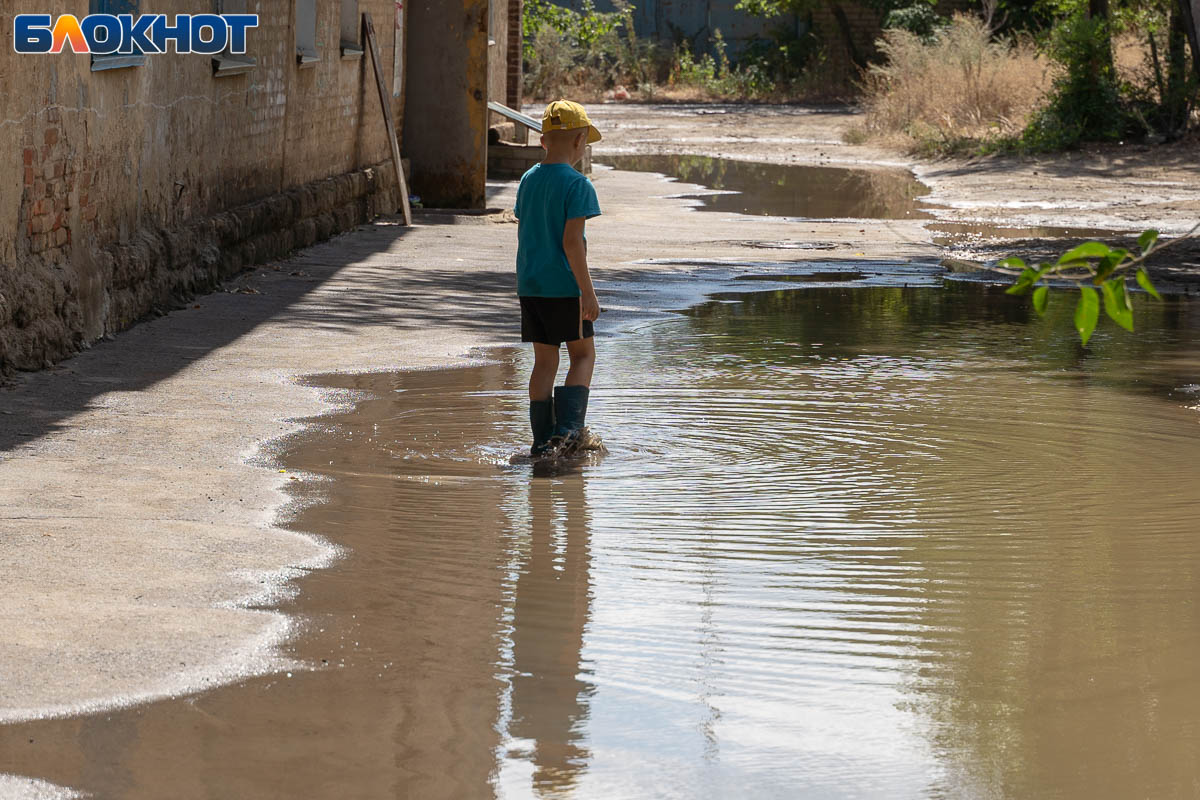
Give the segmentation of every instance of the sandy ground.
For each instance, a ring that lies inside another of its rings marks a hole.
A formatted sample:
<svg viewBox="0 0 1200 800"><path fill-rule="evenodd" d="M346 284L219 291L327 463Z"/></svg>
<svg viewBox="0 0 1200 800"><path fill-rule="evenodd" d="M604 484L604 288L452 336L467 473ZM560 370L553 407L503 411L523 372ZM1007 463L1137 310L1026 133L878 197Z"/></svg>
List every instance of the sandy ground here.
<svg viewBox="0 0 1200 800"><path fill-rule="evenodd" d="M19 376L15 386L0 390L0 581L0 722L84 713L202 689L289 666L275 648L291 631L291 619L270 607L294 576L337 560L336 544L277 527L290 513L280 486L301 476L280 473L262 453L269 442L295 429L288 420L321 413L353 398L322 394L296 380L313 373L364 372L460 363L472 348L519 338L514 287L515 228L510 216L462 217L423 215L411 230L383 220L246 275L222 291L107 341L50 371ZM606 313L601 331L650 309L685 307L738 273L788 271L813 260L872 262L882 269L929 274L942 256L920 221L807 222L696 212L669 196L682 188L652 175L598 170L594 179L606 215L588 224L591 259ZM1148 165L1134 157L1106 161L1117 181L1090 162L987 164L920 164L917 169L953 220L975 217L1137 229L1148 222L1176 232L1200 215L1200 166L1179 156L1176 163ZM732 114L726 110L603 106L594 115L608 136L599 152L702 152L739 158L833 164L908 164L899 154L841 144L840 131L854 119L844 111L768 109ZM0 777L0 797L56 797L54 786ZM489 205L511 208L513 184L496 184ZM773 250L779 242L822 244L823 250Z"/></svg>

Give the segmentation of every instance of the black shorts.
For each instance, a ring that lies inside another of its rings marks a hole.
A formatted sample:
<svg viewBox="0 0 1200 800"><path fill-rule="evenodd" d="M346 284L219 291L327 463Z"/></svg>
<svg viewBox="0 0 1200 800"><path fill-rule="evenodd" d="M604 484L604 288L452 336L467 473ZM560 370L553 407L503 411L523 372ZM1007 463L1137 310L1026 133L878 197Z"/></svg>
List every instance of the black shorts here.
<svg viewBox="0 0 1200 800"><path fill-rule="evenodd" d="M593 322L582 319L580 297L528 297L520 296L522 338L522 342L532 342L555 345L594 336Z"/></svg>

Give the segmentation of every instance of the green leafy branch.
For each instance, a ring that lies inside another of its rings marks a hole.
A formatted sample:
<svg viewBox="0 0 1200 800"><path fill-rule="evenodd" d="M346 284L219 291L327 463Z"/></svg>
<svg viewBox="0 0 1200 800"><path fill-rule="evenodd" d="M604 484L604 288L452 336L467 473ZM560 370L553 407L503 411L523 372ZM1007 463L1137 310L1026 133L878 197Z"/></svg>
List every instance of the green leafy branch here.
<svg viewBox="0 0 1200 800"><path fill-rule="evenodd" d="M1049 298L1049 285L1043 281L1052 278L1077 283L1080 294L1074 314L1074 324L1082 343L1086 345L1098 323L1101 301L1106 315L1123 328L1132 332L1134 328L1132 304L1127 282L1131 273L1140 287L1156 300L1162 299L1144 267L1146 260L1153 254L1200 234L1200 222L1183 236L1164 242L1160 241L1158 230L1146 230L1138 238L1137 243L1141 252L1138 256L1123 248L1112 248L1098 241L1085 242L1063 253L1054 263L1042 262L1035 268L1027 265L1020 257L1010 257L999 261L993 270L1017 278L1005 293L1016 295L1032 294L1033 307L1040 315L1045 312Z"/></svg>

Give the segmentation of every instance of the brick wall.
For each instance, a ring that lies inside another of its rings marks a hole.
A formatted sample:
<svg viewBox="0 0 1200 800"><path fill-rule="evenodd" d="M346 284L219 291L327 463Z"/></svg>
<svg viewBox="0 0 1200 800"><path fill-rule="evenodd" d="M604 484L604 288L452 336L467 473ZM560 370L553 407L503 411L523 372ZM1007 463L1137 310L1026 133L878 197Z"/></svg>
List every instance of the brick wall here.
<svg viewBox="0 0 1200 800"><path fill-rule="evenodd" d="M509 10L510 0L490 0L488 87L488 100L502 103L506 102L508 91L508 53L510 44L509 27ZM489 116L489 124L499 120Z"/></svg>
<svg viewBox="0 0 1200 800"><path fill-rule="evenodd" d="M521 110L523 79L523 15L523 0L508 0L507 88L505 104L516 110Z"/></svg>
<svg viewBox="0 0 1200 800"><path fill-rule="evenodd" d="M321 61L306 69L296 65L293 0L253 0L247 5L260 15L260 27L249 32L249 51L258 65L246 74L215 78L209 55L149 55L144 66L93 72L88 54L18 55L9 47L0 48L0 370L39 367L130 323L165 297L145 297L141 305L117 301L118 284L205 288L191 279L192 266L174 260L169 268L180 273L164 281L160 259L128 264L123 276L113 276L105 252L195 226L197 222L262 199L385 162L390 155L368 56L343 58L339 45L341 0L317 0L316 39ZM373 13L386 81L392 78L395 0L358 0L359 10ZM81 13L80 3L68 0L7 0L0 14L0 41L11 42L15 13ZM196 0L143 0L142 12L198 13ZM380 178L354 184L372 192L391 191L389 170L380 170ZM393 115L402 124L402 103L393 102ZM119 318L111 312L119 305L126 310Z"/></svg>

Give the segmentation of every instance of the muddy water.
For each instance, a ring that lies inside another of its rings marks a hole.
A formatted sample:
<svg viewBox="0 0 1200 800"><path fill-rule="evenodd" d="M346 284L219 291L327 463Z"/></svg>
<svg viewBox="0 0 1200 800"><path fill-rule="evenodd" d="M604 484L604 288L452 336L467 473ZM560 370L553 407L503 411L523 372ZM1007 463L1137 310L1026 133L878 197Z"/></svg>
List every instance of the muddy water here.
<svg viewBox="0 0 1200 800"><path fill-rule="evenodd" d="M285 606L305 622L292 654L312 668L108 715L0 728L0 769L115 798L406 798L1183 797L1200 785L1200 538L1200 307L1180 301L1138 304L1137 337L1102 326L1087 351L1075 345L1064 307L1032 319L1025 303L972 284L944 289L816 288L719 299L625 337L604 339L591 419L613 450L604 461L574 474L539 480L504 462L525 439L524 352L503 350L501 363L478 368L329 379L327 385L366 393L354 411L331 418L280 454L306 502L293 524L348 547L344 562L300 581L300 595Z"/></svg>
<svg viewBox="0 0 1200 800"><path fill-rule="evenodd" d="M748 214L790 216L810 218L860 218L883 219L921 218L929 216L916 200L930 191L907 170L887 169L874 170L761 163L693 155L605 155L596 157L597 162L625 170L657 172L684 182L703 185L714 192L683 196L695 197L703 210Z"/></svg>

